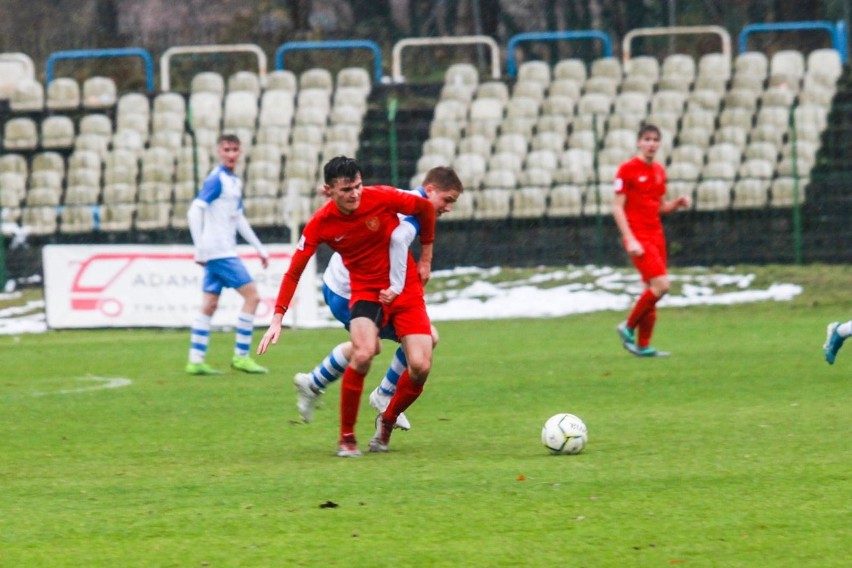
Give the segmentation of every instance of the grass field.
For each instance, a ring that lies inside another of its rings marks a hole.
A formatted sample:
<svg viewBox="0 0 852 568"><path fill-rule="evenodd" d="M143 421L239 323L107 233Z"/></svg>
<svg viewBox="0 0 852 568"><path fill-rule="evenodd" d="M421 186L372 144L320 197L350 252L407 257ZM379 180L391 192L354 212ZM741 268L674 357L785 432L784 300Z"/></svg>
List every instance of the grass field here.
<svg viewBox="0 0 852 568"><path fill-rule="evenodd" d="M638 360L620 347L613 327L624 314L611 312L551 319L443 323L433 371L423 398L408 412L413 430L394 433L390 453L346 460L335 457L338 387L331 388L311 425L298 423L291 375L310 366L345 336L341 330L286 331L283 341L261 360L274 371L267 376L188 377L182 373L188 338L183 331L73 331L0 338L0 566L212 566L757 566L848 566L852 553L850 458L852 347L830 368L821 357L826 322L852 317L848 288L850 269L769 267L759 277L803 284L805 292L791 302L661 310L655 344L674 353L669 359ZM580 415L589 427L590 443L579 456L550 456L540 444L540 425L558 411ZM231 334L217 334L212 341L210 362L223 367L231 350ZM364 448L372 432L373 415L365 398L357 433ZM388 343L364 390L372 390L392 351ZM94 379L126 378L133 382L118 388L92 388L108 384Z"/></svg>

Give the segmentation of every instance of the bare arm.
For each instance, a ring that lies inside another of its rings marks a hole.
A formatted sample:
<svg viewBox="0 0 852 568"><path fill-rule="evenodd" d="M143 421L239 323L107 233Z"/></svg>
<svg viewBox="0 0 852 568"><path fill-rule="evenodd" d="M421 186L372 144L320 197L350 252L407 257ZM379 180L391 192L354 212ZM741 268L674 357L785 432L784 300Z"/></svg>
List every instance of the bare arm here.
<svg viewBox="0 0 852 568"><path fill-rule="evenodd" d="M616 224L621 234L623 243L626 251L630 256L640 256L644 253L644 249L635 237L630 227L624 210L624 206L626 202L626 196L623 194L616 194L613 201L613 216Z"/></svg>
<svg viewBox="0 0 852 568"><path fill-rule="evenodd" d="M659 211L661 215L666 215L681 209L691 207L691 201L688 195L683 195L671 200L667 200L663 199L661 202Z"/></svg>

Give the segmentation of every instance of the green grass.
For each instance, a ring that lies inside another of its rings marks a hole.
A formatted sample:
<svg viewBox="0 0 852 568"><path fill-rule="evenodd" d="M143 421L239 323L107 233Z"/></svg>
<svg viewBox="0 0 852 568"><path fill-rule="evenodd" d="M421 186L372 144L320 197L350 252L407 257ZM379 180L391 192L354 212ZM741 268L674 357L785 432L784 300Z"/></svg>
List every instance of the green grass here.
<svg viewBox="0 0 852 568"><path fill-rule="evenodd" d="M624 314L610 312L554 319L440 323L441 341L424 397L408 412L414 429L393 434L391 453L347 460L335 458L338 386L331 388L311 425L297 423L291 374L308 368L345 336L338 330L286 331L282 342L260 360L273 370L269 376L188 377L182 373L188 339L183 331L71 331L0 338L0 566L673 566L847 566L852 553L850 522L850 353L843 351L834 367L824 364L820 349L827 321L852 317L847 268L762 269L760 279L804 284L806 292L792 302L661 310L655 344L674 353L670 359L638 360L620 347L613 327ZM590 429L589 445L579 456L549 456L539 441L540 425L558 411L581 415ZM62 394L50 394L94 385L85 376L130 378L129 387ZM225 369L233 336L219 333L212 339L210 362ZM364 401L358 433L365 450L374 416ZM366 384L372 389L393 350L388 343Z"/></svg>

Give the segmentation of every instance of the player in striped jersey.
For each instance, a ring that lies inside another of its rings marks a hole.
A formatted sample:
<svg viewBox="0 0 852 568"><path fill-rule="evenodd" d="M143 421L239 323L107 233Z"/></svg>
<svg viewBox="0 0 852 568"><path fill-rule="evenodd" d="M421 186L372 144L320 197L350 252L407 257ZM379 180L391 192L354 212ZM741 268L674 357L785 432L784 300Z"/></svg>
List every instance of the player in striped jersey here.
<svg viewBox="0 0 852 568"><path fill-rule="evenodd" d="M240 138L232 134L224 134L219 138L217 152L221 162L206 179L188 211L189 228L195 248L195 261L204 268L203 291L201 310L194 316L191 326L191 343L186 372L195 375L217 375L222 373L207 364L205 359L209 343L212 316L217 308L221 291L226 287L234 288L243 298L243 305L237 321L235 346L231 366L237 370L252 374L268 373L267 369L257 364L249 355L255 312L259 303L259 294L256 285L236 252L236 238L237 232L258 251L263 268L267 268L269 256L244 215L242 199L242 180L233 172L241 154Z"/></svg>

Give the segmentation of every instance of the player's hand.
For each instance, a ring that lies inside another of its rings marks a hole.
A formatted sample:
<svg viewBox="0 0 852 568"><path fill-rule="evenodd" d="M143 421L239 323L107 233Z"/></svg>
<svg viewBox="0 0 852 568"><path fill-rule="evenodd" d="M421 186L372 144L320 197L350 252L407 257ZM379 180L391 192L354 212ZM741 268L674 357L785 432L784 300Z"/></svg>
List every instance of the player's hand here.
<svg viewBox="0 0 852 568"><path fill-rule="evenodd" d="M691 207L691 198L687 195L683 195L678 197L675 201L678 209L683 209Z"/></svg>
<svg viewBox="0 0 852 568"><path fill-rule="evenodd" d="M263 269L267 269L269 266L269 257L261 257L261 261L262 267Z"/></svg>
<svg viewBox="0 0 852 568"><path fill-rule="evenodd" d="M629 256L636 257L644 255L644 249L640 243L633 237L624 239L624 243L625 249Z"/></svg>
<svg viewBox="0 0 852 568"><path fill-rule="evenodd" d="M418 262L418 273L423 284L425 285L429 280L431 276L431 262L425 262L422 260Z"/></svg>
<svg viewBox="0 0 852 568"><path fill-rule="evenodd" d="M380 302L386 305L390 305L399 295L394 291L390 288L381 290L379 294L379 298Z"/></svg>
<svg viewBox="0 0 852 568"><path fill-rule="evenodd" d="M277 344L279 340L281 332L281 323L283 318L283 314L274 314L270 326L261 339L257 348L257 355L263 355L271 344Z"/></svg>

